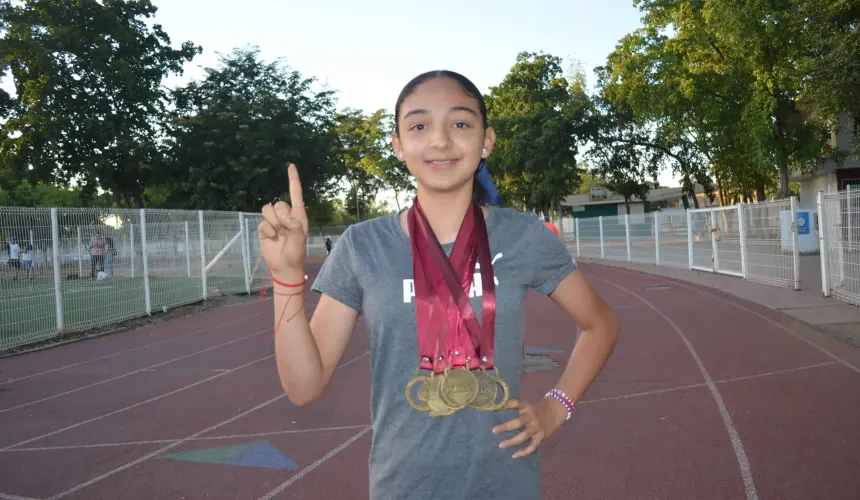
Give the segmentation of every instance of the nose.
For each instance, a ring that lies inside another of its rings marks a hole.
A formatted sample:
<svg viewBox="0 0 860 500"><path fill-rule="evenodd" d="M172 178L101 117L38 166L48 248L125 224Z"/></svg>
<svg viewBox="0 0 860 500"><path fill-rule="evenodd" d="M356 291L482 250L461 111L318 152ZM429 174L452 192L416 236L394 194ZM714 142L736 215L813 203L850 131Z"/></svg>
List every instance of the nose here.
<svg viewBox="0 0 860 500"><path fill-rule="evenodd" d="M430 146L441 149L445 149L450 147L452 143L448 127L442 126L438 126L431 129L430 140Z"/></svg>

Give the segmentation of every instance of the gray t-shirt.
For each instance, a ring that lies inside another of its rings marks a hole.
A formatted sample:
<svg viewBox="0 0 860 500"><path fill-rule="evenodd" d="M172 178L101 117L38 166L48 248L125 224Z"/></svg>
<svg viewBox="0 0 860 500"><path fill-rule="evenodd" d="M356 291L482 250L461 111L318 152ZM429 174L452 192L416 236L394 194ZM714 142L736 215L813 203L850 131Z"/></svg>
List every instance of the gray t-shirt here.
<svg viewBox="0 0 860 500"><path fill-rule="evenodd" d="M492 427L516 417L516 410L492 412L474 410L468 407L452 415L434 418L409 406L405 396L405 389L419 363L414 302L413 265L410 241L399 225L398 213L352 225L344 233L325 262L312 288L363 313L369 336L372 375L371 416L373 435L369 464L371 500L420 500L437 498L472 500L481 498L531 500L541 498L539 453L520 459L511 458L516 448L501 450L497 444L521 431L492 435ZM496 284L495 363L510 389L510 398L519 398L525 322L524 305L529 287L547 295L576 268L576 263L562 242L536 216L509 209L491 207L486 219ZM472 306L481 318L481 277L478 263L470 293ZM442 246L448 255L453 247L451 243Z"/></svg>

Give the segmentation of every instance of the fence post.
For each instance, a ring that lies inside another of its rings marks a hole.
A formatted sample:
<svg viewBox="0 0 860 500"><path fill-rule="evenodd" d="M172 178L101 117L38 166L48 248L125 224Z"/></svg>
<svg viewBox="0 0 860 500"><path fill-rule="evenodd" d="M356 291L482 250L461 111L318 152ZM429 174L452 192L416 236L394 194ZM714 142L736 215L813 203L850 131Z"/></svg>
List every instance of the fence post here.
<svg viewBox="0 0 860 500"><path fill-rule="evenodd" d="M748 268L748 252L745 229L746 228L745 219L745 206L743 202L738 202L738 217L739 239L741 255L741 259L743 278L747 280Z"/></svg>
<svg viewBox="0 0 860 500"><path fill-rule="evenodd" d="M81 251L82 246L83 248L82 238L82 234L80 226L77 226L77 250L79 273L79 279L83 279L83 269Z"/></svg>
<svg viewBox="0 0 860 500"><path fill-rule="evenodd" d="M200 255L201 269L202 300L208 300L208 295L207 274L206 267L205 244L204 217L203 210L198 210L199 230Z"/></svg>
<svg viewBox="0 0 860 500"><path fill-rule="evenodd" d="M655 262L658 267L660 264L660 234L659 211L654 212L654 222L655 244Z"/></svg>
<svg viewBox="0 0 860 500"><path fill-rule="evenodd" d="M574 218L574 224L576 243L576 256L579 257L580 255L580 241L579 224L579 220L578 218Z"/></svg>
<svg viewBox="0 0 860 500"><path fill-rule="evenodd" d="M829 254L827 217L824 210L825 205L823 197L824 193L818 190L817 197L817 203L819 226L819 239L820 261L822 284L822 292L825 297L829 297L831 294L829 260Z"/></svg>
<svg viewBox="0 0 860 500"><path fill-rule="evenodd" d="M184 221L185 239L185 245L186 261L187 277L192 277L191 270L190 247L189 229L189 225L188 221Z"/></svg>
<svg viewBox="0 0 860 500"><path fill-rule="evenodd" d="M629 214L625 214L624 218L626 239L627 260L628 262L632 261L631 244L631 240L629 218Z"/></svg>
<svg viewBox="0 0 860 500"><path fill-rule="evenodd" d="M249 286L253 282L256 269L256 264L252 269L250 262L252 259L251 243L250 224L247 218L245 220L245 232L247 252L248 256L249 276ZM251 289L253 290L253 286Z"/></svg>
<svg viewBox="0 0 860 500"><path fill-rule="evenodd" d="M791 214L792 253L793 265L793 272L794 290L801 290L801 285L799 273L799 262L798 239L797 208L797 197L791 196L790 200Z"/></svg>
<svg viewBox="0 0 860 500"><path fill-rule="evenodd" d="M240 241L242 253L244 279L246 291L250 296L250 288L249 271L250 271L248 251L244 213L240 212L239 215L239 221L241 238Z"/></svg>
<svg viewBox="0 0 860 500"><path fill-rule="evenodd" d="M719 227L717 223L716 212L712 209L709 211L710 215L710 221L711 231L710 233L712 249L712 272L716 272L720 269L719 260L719 248L717 240L714 234L714 229L718 229L716 230L719 231Z"/></svg>
<svg viewBox="0 0 860 500"><path fill-rule="evenodd" d="M599 229L600 241L601 259L605 259L604 243L603 226L603 216L599 216Z"/></svg>
<svg viewBox="0 0 860 500"><path fill-rule="evenodd" d="M135 271L135 253L134 239L134 224L129 224L130 232L130 277L134 279Z"/></svg>
<svg viewBox="0 0 860 500"><path fill-rule="evenodd" d="M694 255L693 236L692 217L692 213L690 209L686 209L687 225L688 249L688 266L691 271L694 265Z"/></svg>
<svg viewBox="0 0 860 500"><path fill-rule="evenodd" d="M58 211L55 206L51 211L52 241L52 260L54 285L55 307L57 335L61 335L64 329L63 305L62 288L61 284L62 280L61 271L59 235L58 220Z"/></svg>
<svg viewBox="0 0 860 500"><path fill-rule="evenodd" d="M147 238L147 234L145 213L145 209L141 208L140 210L141 230L142 252L144 284L145 298L145 311L147 315L151 315L151 294L149 274L148 263Z"/></svg>

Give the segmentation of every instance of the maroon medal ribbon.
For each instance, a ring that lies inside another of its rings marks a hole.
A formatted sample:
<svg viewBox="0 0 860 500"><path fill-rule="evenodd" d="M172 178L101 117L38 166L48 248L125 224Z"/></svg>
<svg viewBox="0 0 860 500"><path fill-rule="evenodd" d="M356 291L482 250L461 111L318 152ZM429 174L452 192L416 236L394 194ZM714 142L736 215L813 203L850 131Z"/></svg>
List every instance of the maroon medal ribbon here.
<svg viewBox="0 0 860 500"><path fill-rule="evenodd" d="M494 332L496 301L495 286L486 227L482 210L473 202L466 213L453 248L450 259L446 257L417 200L408 214L408 226L411 235L417 322L421 368L441 373L447 366L491 369L494 365ZM482 290L482 327L478 322L467 293L471 286L477 261L481 264ZM438 328L439 334L434 337L433 330Z"/></svg>

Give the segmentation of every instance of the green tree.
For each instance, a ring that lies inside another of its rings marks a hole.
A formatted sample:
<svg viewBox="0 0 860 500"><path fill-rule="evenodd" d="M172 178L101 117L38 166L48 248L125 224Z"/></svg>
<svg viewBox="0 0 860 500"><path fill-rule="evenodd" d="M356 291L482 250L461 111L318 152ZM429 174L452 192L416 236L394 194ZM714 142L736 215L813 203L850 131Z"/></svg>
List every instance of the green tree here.
<svg viewBox="0 0 860 500"><path fill-rule="evenodd" d="M528 209L538 209L548 214L564 197L575 191L580 181L576 159L579 143L583 140L590 125L588 118L589 100L582 85L577 82L570 83L563 75L562 60L552 55L522 52L518 56L516 62L499 86L491 87L489 95L485 96L491 126L495 129L497 137L496 146L487 163L501 193L507 203L521 203L522 199Z"/></svg>
<svg viewBox="0 0 860 500"><path fill-rule="evenodd" d="M651 124L674 147L685 151L689 164L680 163L682 178L693 172L705 170L696 165L708 164L716 170L719 189L734 187L747 194L754 187L762 196L770 179L779 176L782 195L788 196L788 175L792 169L809 170L832 152L823 140L825 128L820 120L800 112L798 103L805 76L796 63L805 52L801 39L797 4L804 0L764 0L739 3L728 0L638 0L645 26L622 39L617 48L608 58L603 88L604 96L615 104L625 103L631 107L636 121ZM733 181L736 186L723 186Z"/></svg>
<svg viewBox="0 0 860 500"><path fill-rule="evenodd" d="M170 73L181 73L183 63L191 60L201 49L186 41L179 49L171 47L169 38L158 24L146 26L157 10L149 0L27 0L14 4L9 0L0 0L0 28L4 50L0 54L0 71L10 71L15 83L16 96L0 93L0 111L5 119L0 137L0 161L17 179L66 185L76 179L84 200L92 200L98 188L111 191L117 201L127 205L143 206L143 191L153 178L152 166L157 160L156 136L158 119L165 105L165 90L161 82Z"/></svg>
<svg viewBox="0 0 860 500"><path fill-rule="evenodd" d="M842 114L846 113L853 128L854 152L860 156L860 56L860 32L857 27L860 20L860 2L849 0L801 0L796 3L799 17L802 21L800 35L806 49L798 60L798 66L806 78L799 103L804 111L815 114L832 126L836 126Z"/></svg>
<svg viewBox="0 0 860 500"><path fill-rule="evenodd" d="M381 109L368 116L358 110L347 108L335 116L336 145L332 156L346 174L347 188L353 190L358 187L362 197L369 196L373 199L383 186L383 179L379 176L380 168L379 163L383 160L387 136L385 111Z"/></svg>
<svg viewBox="0 0 860 500"><path fill-rule="evenodd" d="M312 92L312 86L315 81L285 67L278 61L268 63L259 59L259 50L255 47L236 50L221 57L219 67L206 69L206 77L174 91L175 109L169 114L168 141L165 164L159 169L160 181L171 193L168 205L183 208L258 211L261 206L274 200L288 198L287 165L294 162L299 169L309 214L313 213L315 204L328 203L344 173L330 155L335 148L334 107L332 93L328 91Z"/></svg>

